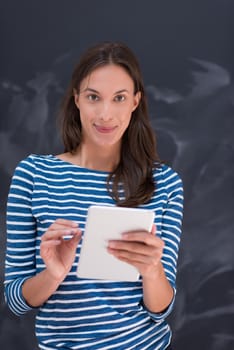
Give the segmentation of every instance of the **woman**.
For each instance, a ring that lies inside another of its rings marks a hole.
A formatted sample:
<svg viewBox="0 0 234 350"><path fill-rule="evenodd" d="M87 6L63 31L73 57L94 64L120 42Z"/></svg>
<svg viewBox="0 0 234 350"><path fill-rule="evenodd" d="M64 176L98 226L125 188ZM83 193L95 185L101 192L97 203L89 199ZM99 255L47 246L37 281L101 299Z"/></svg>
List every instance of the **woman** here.
<svg viewBox="0 0 234 350"><path fill-rule="evenodd" d="M138 62L129 48L120 43L102 43L85 51L74 71L70 85L64 99L62 109L62 130L65 153L55 156L31 155L17 166L10 189L8 201L8 237L6 263L5 296L10 308L14 313L21 315L33 308L39 308L36 320L36 333L40 349L167 349L170 343L171 331L165 319L172 310L175 297L176 268L181 229L183 198L182 184L180 178L171 168L160 162L157 155L154 133L149 121L145 93ZM136 267L141 275L137 282L79 279L76 274L82 238L88 207L93 204L146 208L155 210L155 224L150 234L144 231L124 233L120 241L109 241L107 249L110 254Z"/></svg>

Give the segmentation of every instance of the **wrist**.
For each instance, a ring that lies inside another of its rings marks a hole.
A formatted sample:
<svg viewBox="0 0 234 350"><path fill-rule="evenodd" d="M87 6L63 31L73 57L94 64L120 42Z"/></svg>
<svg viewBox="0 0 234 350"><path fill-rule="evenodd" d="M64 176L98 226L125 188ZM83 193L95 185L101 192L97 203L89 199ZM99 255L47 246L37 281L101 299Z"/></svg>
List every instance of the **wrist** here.
<svg viewBox="0 0 234 350"><path fill-rule="evenodd" d="M53 285L60 285L66 277L67 273L62 273L56 274L50 271L50 270L46 268L41 272L46 282Z"/></svg>
<svg viewBox="0 0 234 350"><path fill-rule="evenodd" d="M165 274L163 266L161 262L159 262L159 264L152 270L146 275L141 278L145 281L149 281L155 282L153 281L162 280L160 279L165 278Z"/></svg>
<svg viewBox="0 0 234 350"><path fill-rule="evenodd" d="M34 276L28 279L26 279L22 286L22 293L24 298L28 305L32 307L37 307L43 304L57 289L63 280L62 276L59 278L54 278L47 269L45 269L40 272Z"/></svg>

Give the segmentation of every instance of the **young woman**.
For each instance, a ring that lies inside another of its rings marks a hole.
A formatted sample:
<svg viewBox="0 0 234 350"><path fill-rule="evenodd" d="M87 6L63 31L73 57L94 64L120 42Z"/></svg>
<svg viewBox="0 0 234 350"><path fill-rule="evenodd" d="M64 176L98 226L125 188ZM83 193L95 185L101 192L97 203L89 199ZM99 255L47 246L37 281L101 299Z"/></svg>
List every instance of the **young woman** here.
<svg viewBox="0 0 234 350"><path fill-rule="evenodd" d="M130 49L121 43L102 43L87 50L76 67L62 106L62 130L65 153L55 156L30 155L17 166L9 192L7 220L8 238L7 244L5 290L6 300L13 312L21 315L33 308L38 308L36 320L36 333L40 349L83 349L87 350L102 349L167 349L171 340L171 331L166 319L173 307L175 296L176 269L181 230L183 199L182 183L177 173L160 161L157 155L154 133L149 120L143 83L138 63ZM88 208L92 204L146 208L155 210L155 224L150 233L142 231L124 233L120 241L109 241L107 249L109 254L138 268L140 276L137 282L79 279L76 274L84 227Z"/></svg>

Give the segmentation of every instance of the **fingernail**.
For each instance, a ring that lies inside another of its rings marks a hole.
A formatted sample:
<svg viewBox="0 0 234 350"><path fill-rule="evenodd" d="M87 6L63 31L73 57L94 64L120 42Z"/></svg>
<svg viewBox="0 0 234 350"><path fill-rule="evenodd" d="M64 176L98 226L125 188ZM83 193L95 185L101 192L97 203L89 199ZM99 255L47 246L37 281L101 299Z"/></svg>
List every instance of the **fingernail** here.
<svg viewBox="0 0 234 350"><path fill-rule="evenodd" d="M71 224L72 227L78 227L78 223L77 223L73 221Z"/></svg>
<svg viewBox="0 0 234 350"><path fill-rule="evenodd" d="M129 234L127 233L122 233L122 237L124 238L128 238L129 236Z"/></svg>
<svg viewBox="0 0 234 350"><path fill-rule="evenodd" d="M65 230L64 234L67 235L74 235L74 230Z"/></svg>

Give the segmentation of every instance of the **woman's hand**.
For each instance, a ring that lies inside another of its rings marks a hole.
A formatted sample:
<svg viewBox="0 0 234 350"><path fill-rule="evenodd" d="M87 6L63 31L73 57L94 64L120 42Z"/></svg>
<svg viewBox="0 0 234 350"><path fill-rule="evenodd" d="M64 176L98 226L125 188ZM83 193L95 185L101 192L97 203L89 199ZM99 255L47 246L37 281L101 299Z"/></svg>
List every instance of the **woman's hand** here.
<svg viewBox="0 0 234 350"><path fill-rule="evenodd" d="M108 252L113 255L117 258L130 264L136 267L142 277L153 279L161 270L161 265L160 261L163 253L164 243L159 237L155 236L156 229L154 224L151 232L142 231L138 231L123 233L121 240L110 240L108 244Z"/></svg>
<svg viewBox="0 0 234 350"><path fill-rule="evenodd" d="M78 224L72 221L63 219L57 219L48 229L42 236L41 241L40 250L41 256L46 266L47 270L53 279L58 280L63 280L66 276L70 270L75 258L76 249L81 237L81 231L78 227ZM70 238L64 238L64 236L73 236Z"/></svg>

